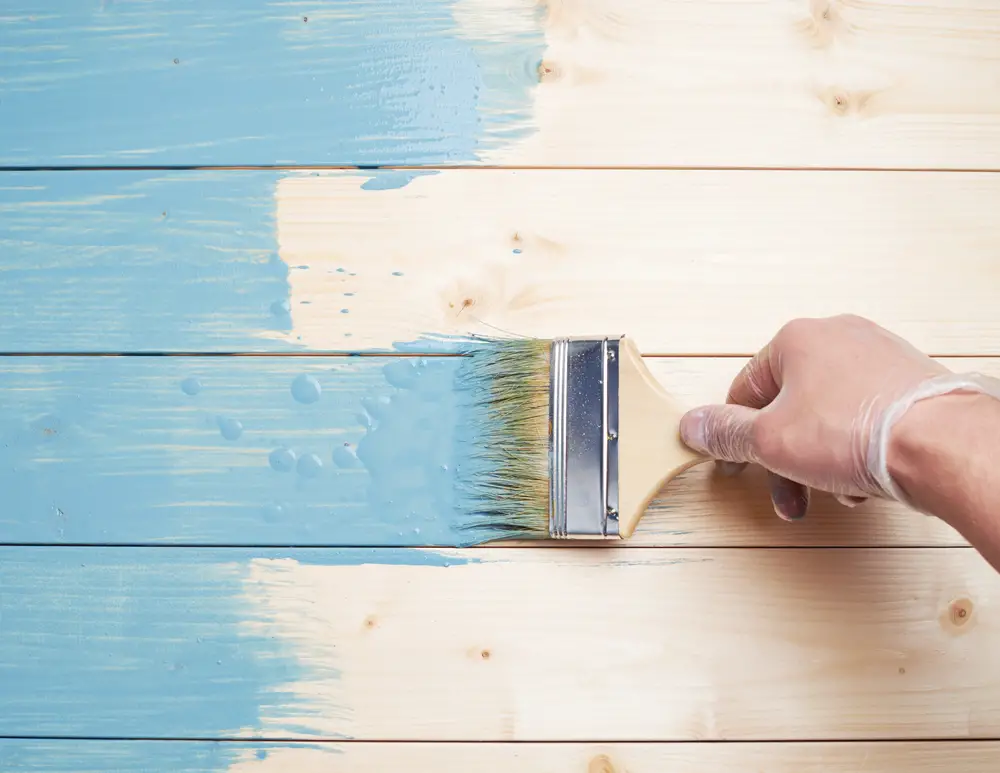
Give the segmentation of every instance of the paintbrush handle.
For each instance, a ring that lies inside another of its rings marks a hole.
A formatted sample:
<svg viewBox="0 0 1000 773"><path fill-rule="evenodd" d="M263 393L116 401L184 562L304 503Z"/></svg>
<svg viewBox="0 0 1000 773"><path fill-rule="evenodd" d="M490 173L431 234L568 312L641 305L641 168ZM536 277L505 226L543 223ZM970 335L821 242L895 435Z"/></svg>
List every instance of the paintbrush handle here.
<svg viewBox="0 0 1000 773"><path fill-rule="evenodd" d="M648 369L636 345L626 337L620 342L619 387L619 535L623 538L630 537L651 501L670 480L694 465L709 460L684 444L679 435L679 422L686 410L677 399L668 393Z"/></svg>

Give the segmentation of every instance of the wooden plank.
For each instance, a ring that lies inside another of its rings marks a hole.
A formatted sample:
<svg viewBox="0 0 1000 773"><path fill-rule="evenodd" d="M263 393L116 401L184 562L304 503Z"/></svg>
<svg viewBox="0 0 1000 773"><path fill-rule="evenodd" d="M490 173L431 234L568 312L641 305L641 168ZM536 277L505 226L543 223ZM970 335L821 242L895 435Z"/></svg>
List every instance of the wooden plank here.
<svg viewBox="0 0 1000 773"><path fill-rule="evenodd" d="M1000 668L994 655L1000 643L1000 577L972 549L808 550L677 549L623 550L296 550L164 548L0 548L3 626L0 630L0 735L172 738L542 741L990 739L1000 735Z"/></svg>
<svg viewBox="0 0 1000 773"><path fill-rule="evenodd" d="M1000 59L995 55L1000 16L990 0L754 2L658 0L563 0L538 7L532 0L351 0L278 5L252 0L77 4L62 0L7 2L0 39L5 54L0 69L0 163L11 165L124 164L439 164L817 166L993 168L1000 166Z"/></svg>
<svg viewBox="0 0 1000 773"><path fill-rule="evenodd" d="M453 380L459 357L412 358L396 357L0 357L0 490L6 492L0 511L0 543L324 545L458 545L499 537L499 533L465 531L468 519L452 484L469 450L456 441L462 420ZM889 503L872 502L850 511L826 496L816 497L810 517L792 525L774 516L762 476L751 470L742 479L716 479L711 465L702 465L671 482L645 516L628 545L787 545L792 546L961 545L966 543L946 524ZM648 359L655 375L687 405L724 401L728 385L745 359ZM1000 375L1000 359L946 360L954 370L975 370Z"/></svg>
<svg viewBox="0 0 1000 773"><path fill-rule="evenodd" d="M1000 263L1000 174L449 170L417 177L404 186L389 173L173 172L6 174L0 194L0 352L94 351L431 351L449 347L442 335L507 332L533 336L625 331L649 354L753 354L788 318L854 312L874 319L936 355L1000 354L1000 313L994 298Z"/></svg>
<svg viewBox="0 0 1000 773"><path fill-rule="evenodd" d="M379 773L403 769L415 773L449 771L477 773L659 773L667 769L673 773L823 773L994 773L1000 744L992 741L942 742L914 742L667 744L630 744L376 743L356 742L337 744L288 743L20 740L0 739L0 762L7 773L34 771L43 773L175 773L180 769L188 773L264 773L293 770L303 773Z"/></svg>

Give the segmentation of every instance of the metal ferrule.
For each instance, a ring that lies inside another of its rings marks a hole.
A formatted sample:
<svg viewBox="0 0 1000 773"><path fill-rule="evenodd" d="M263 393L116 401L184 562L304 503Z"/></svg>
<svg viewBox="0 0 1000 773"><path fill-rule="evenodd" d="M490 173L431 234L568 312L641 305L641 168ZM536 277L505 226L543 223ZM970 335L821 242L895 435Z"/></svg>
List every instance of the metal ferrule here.
<svg viewBox="0 0 1000 773"><path fill-rule="evenodd" d="M566 338L553 340L550 353L550 432L549 445L550 499L549 533L552 538L618 538L618 440L619 344L621 336L598 338Z"/></svg>

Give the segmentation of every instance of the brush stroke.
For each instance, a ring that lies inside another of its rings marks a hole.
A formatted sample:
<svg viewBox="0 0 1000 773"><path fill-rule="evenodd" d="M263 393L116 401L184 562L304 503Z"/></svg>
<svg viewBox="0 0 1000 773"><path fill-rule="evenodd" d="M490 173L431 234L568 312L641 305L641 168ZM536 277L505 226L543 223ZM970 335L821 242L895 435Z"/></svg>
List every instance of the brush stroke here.
<svg viewBox="0 0 1000 773"><path fill-rule="evenodd" d="M0 367L0 488L8 493L0 511L0 542L348 545L460 545L501 536L487 527L472 532L462 486L486 468L477 459L489 437L490 423L467 413L465 393L456 386L456 378L468 365L464 358L390 358L5 357Z"/></svg>
<svg viewBox="0 0 1000 773"><path fill-rule="evenodd" d="M242 165L305 164L370 165L472 162L485 150L530 133L530 99L544 42L539 19L528 2L511 11L512 20L494 16L495 28L460 23L451 0L318 0L304 4L249 0L100 0L82 6L70 0L5 3L0 39L0 165Z"/></svg>
<svg viewBox="0 0 1000 773"><path fill-rule="evenodd" d="M283 637L273 611L259 601L262 572L274 578L293 568L319 566L357 569L372 564L437 570L467 562L461 557L420 550L221 550L150 548L0 548L0 735L186 738L290 737L313 734L312 724L345 723L351 707L336 703L340 661L333 641L322 660L308 657L291 637ZM322 697L310 696L299 684L325 685Z"/></svg>

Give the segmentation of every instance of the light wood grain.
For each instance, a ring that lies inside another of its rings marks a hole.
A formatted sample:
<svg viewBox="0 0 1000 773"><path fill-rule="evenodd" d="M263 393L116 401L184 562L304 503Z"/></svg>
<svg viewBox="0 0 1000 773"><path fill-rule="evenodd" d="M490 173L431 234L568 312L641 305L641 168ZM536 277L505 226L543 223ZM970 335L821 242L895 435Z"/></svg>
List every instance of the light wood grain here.
<svg viewBox="0 0 1000 773"><path fill-rule="evenodd" d="M538 744L368 743L364 742L313 744L107 741L23 740L1 739L0 761L6 773L176 773L182 769L186 773L266 773L290 771L297 773L385 773L389 771L479 773L703 773L995 773L1000 743L987 741L953 742L834 743L626 744L604 743Z"/></svg>
<svg viewBox="0 0 1000 773"><path fill-rule="evenodd" d="M765 0L749 3L714 0L420 0L416 2L315 0L310 6L275 5L259 0L74 4L19 0L5 6L0 94L6 118L0 125L0 163L25 165L118 164L449 164L817 166L996 168L1000 166L999 15L989 0L850 1L840 0Z"/></svg>
<svg viewBox="0 0 1000 773"><path fill-rule="evenodd" d="M2 357L0 363L0 490L5 492L0 512L0 543L320 545L456 545L468 540L461 503L449 487L446 471L462 463L462 450L449 441L460 420L454 410L454 375L458 357L428 358L426 365L398 357ZM718 478L711 464L694 467L667 484L642 518L628 545L796 546L963 545L964 541L941 521L908 511L898 504L873 501L851 510L824 496L816 496L805 520L789 524L774 515L763 476L753 468L737 479ZM746 360L740 358L645 358L653 375L683 407L724 401L728 385ZM977 370L1000 376L1000 358L942 359L954 370Z"/></svg>
<svg viewBox="0 0 1000 773"><path fill-rule="evenodd" d="M0 734L156 738L558 741L973 739L1000 736L1000 605L1000 577L970 548L891 550L592 549L548 550L311 550L21 547L0 549L3 625L0 629L0 662L6 688L0 694Z"/></svg>
<svg viewBox="0 0 1000 773"><path fill-rule="evenodd" d="M398 190L362 190L358 178L341 175L288 175L277 183L278 252L288 265L303 268L288 272L291 332L273 334L280 341L317 350L392 346L435 334L507 333L541 337L626 333L645 354L754 354L788 319L853 312L876 320L931 353L980 355L1000 353L1000 309L994 301L1000 281L1000 176L991 174L454 170L417 178Z"/></svg>

